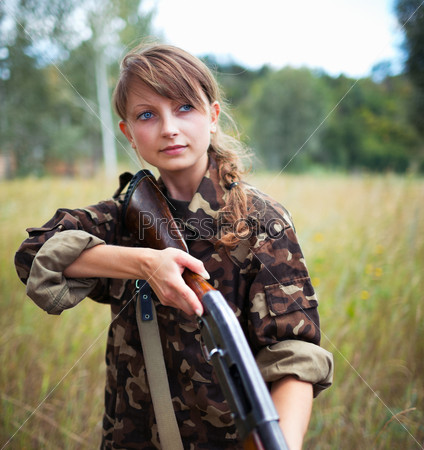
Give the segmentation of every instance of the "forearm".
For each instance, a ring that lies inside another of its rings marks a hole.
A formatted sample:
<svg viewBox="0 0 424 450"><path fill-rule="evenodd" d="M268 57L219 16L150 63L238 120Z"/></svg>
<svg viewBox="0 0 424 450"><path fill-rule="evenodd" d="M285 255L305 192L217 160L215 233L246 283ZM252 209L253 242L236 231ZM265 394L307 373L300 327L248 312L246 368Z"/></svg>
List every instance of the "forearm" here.
<svg viewBox="0 0 424 450"><path fill-rule="evenodd" d="M300 381L294 377L289 376L272 383L271 395L280 418L280 425L290 450L297 450L302 448L303 439L308 427L309 422L312 409L313 395L312 384L306 382Z"/></svg>
<svg viewBox="0 0 424 450"><path fill-rule="evenodd" d="M80 256L70 265L64 271L64 275L69 278L93 278L97 277L106 278L131 279L136 279L145 277L146 271L142 269L148 264L150 249L107 245L104 244L93 247L82 252Z"/></svg>
<svg viewBox="0 0 424 450"><path fill-rule="evenodd" d="M147 280L163 305L170 306L181 309L188 314L195 313L200 316L203 312L202 304L195 294L185 283L181 275L186 267L206 278L209 277L201 261L194 258L184 251L171 248L163 250L135 247L123 247L102 244L93 247L82 252L77 259L66 268L63 273L68 278L105 278L142 279Z"/></svg>

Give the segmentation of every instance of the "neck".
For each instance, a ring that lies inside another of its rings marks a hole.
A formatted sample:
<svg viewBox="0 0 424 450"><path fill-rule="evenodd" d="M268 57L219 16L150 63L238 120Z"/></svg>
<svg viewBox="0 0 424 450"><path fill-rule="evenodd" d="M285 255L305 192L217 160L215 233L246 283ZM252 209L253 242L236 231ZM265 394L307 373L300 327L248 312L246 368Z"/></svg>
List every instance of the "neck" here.
<svg viewBox="0 0 424 450"><path fill-rule="evenodd" d="M199 186L206 172L208 160L206 160L206 165L202 170L198 170L193 173L193 171L188 175L186 171L181 172L174 172L160 171L161 178L167 189L169 196L177 200L191 201Z"/></svg>

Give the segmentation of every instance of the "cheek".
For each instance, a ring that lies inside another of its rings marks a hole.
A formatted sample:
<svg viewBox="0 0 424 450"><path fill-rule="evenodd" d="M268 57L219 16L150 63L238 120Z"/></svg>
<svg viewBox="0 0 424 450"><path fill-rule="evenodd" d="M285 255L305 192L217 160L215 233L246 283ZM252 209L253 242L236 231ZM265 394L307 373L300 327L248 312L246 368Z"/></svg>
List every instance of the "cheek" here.
<svg viewBox="0 0 424 450"><path fill-rule="evenodd" d="M148 146L152 140L152 135L147 131L149 130L142 129L141 130L137 130L134 134L134 139L136 143L138 148L142 148Z"/></svg>
<svg viewBox="0 0 424 450"><path fill-rule="evenodd" d="M211 140L210 123L206 121L202 120L204 121L199 121L199 123L195 126L198 141L203 143L209 145L209 144Z"/></svg>

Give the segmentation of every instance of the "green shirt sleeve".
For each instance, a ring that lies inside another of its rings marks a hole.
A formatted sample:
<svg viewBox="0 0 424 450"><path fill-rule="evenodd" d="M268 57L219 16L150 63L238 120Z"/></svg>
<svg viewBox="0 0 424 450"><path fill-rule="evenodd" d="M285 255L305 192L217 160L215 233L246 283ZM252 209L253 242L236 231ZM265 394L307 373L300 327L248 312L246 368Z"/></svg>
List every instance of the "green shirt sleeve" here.
<svg viewBox="0 0 424 450"><path fill-rule="evenodd" d="M65 309L73 307L90 294L96 285L98 279L92 278L68 278L63 275L63 271L80 256L83 251L98 245L105 244L103 240L82 230L66 230L56 234L44 243L34 258L27 284L27 295L41 308L50 314L59 314Z"/></svg>

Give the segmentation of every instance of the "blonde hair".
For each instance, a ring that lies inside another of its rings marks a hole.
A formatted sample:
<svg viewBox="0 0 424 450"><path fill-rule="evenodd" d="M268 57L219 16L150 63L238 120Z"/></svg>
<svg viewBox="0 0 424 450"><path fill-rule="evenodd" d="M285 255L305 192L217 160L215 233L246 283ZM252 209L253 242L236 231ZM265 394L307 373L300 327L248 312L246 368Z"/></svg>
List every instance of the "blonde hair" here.
<svg viewBox="0 0 424 450"><path fill-rule="evenodd" d="M207 66L199 59L179 48L163 44L146 45L140 45L128 53L122 61L120 75L114 92L113 101L116 112L123 120L127 120L127 106L130 89L134 81L141 81L149 88L160 95L181 102L191 104L196 108L204 109L203 93L210 105L217 100L221 106L221 113L227 118L226 122L235 132L235 137L223 130L221 123L217 124L216 132L211 136L211 144L207 152L214 154L218 167L220 178L227 189L226 204L220 211L219 221L224 225L219 241L224 245L231 248L235 247L240 240L249 235L250 231L245 220L247 216L247 194L241 182L232 188L231 183L240 182L245 171L244 160L250 155L238 137L237 127L231 117L225 110L225 103L218 84L215 78Z"/></svg>

